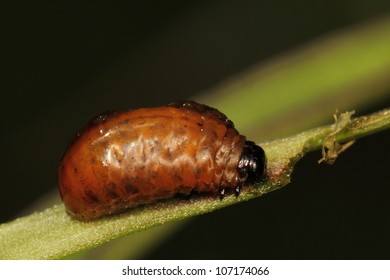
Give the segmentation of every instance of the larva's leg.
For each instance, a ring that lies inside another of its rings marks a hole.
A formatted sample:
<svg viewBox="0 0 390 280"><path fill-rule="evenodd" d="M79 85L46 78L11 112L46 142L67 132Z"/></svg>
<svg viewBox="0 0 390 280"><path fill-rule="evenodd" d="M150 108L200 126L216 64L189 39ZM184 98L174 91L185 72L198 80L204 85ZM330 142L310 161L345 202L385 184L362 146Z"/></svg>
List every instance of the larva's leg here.
<svg viewBox="0 0 390 280"><path fill-rule="evenodd" d="M220 194L219 197L221 201L224 197L226 192L225 189L226 188L222 188L220 191Z"/></svg>
<svg viewBox="0 0 390 280"><path fill-rule="evenodd" d="M240 193L241 187L242 186L237 186L235 189L235 196L238 197Z"/></svg>

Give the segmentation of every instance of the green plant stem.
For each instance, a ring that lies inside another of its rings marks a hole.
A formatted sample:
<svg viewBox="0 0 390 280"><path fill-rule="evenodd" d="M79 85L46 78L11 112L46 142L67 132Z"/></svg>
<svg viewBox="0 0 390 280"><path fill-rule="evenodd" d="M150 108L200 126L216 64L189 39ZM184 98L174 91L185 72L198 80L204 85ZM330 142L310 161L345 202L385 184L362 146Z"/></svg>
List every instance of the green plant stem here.
<svg viewBox="0 0 390 280"><path fill-rule="evenodd" d="M390 38L389 34L390 26L390 16L388 16L335 32L327 36L323 36L268 61L264 61L240 74L236 74L197 98L197 101L222 109L225 114L234 121L240 132L252 139L264 140L271 140L304 131L319 124L324 124L337 107L341 111L351 110L380 101L383 97L388 96L390 84L389 74L390 70Z"/></svg>
<svg viewBox="0 0 390 280"><path fill-rule="evenodd" d="M218 197L202 196L195 196L188 200L180 199L172 199L132 210L125 214L105 218L90 222L82 222L74 220L65 213L63 205L56 205L46 210L16 220L12 222L0 225L0 259L57 259L65 257L75 252L94 247L113 239L159 225L184 219L193 216L213 211L236 203L254 198L287 185L290 181L294 165L307 152L320 149L330 135L335 135L335 141L343 142L358 138L390 127L390 108L374 114L349 120L347 119L341 129L337 129L337 124L330 125L307 131L294 136L262 144L268 157L267 180L259 185L245 188L237 199L234 195L227 195L222 201Z"/></svg>

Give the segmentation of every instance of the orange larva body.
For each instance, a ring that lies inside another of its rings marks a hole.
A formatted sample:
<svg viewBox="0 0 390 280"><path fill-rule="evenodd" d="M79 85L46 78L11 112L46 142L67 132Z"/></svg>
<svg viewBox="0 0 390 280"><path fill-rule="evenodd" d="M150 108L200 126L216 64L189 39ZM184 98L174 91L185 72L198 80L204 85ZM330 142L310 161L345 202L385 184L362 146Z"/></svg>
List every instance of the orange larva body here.
<svg viewBox="0 0 390 280"><path fill-rule="evenodd" d="M178 194L189 194L193 192L217 193L225 189L234 189L244 184L249 171L241 172L238 167L239 163L246 166L242 157L243 149L247 142L244 136L238 134L233 125L223 114L212 108L192 102L185 102L154 108L139 109L113 113L95 118L71 143L59 166L59 185L61 196L69 214L80 220L87 220L122 212L126 209L172 197ZM260 167L262 176L265 166L265 158L263 158L264 166Z"/></svg>

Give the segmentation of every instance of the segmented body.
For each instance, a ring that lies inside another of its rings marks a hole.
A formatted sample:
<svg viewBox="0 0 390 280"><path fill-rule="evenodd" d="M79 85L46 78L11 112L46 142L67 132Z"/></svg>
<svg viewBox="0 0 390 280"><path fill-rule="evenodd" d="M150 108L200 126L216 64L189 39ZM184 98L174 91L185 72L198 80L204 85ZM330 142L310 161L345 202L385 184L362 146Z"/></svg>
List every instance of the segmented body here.
<svg viewBox="0 0 390 280"><path fill-rule="evenodd" d="M80 220L88 220L111 214L123 212L127 209L169 198L178 194L203 193L218 193L225 189L233 189L246 183L248 173L239 171L238 167L246 141L245 137L239 134L229 119L217 110L194 102L183 102L156 108L148 108L117 112L99 116L92 120L89 124L71 143L59 166L59 185L61 196L69 214Z"/></svg>

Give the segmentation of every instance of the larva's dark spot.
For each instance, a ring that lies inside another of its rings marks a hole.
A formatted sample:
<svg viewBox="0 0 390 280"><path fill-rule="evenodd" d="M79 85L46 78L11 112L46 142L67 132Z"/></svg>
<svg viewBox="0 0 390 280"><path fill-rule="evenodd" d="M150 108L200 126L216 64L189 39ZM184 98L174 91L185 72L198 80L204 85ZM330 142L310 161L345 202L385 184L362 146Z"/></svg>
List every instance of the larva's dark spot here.
<svg viewBox="0 0 390 280"><path fill-rule="evenodd" d="M86 201L88 201L92 203L93 204L97 204L99 203L99 199L97 197L91 190L87 189L85 192L86 196Z"/></svg>
<svg viewBox="0 0 390 280"><path fill-rule="evenodd" d="M119 197L119 195L117 193L117 186L115 184L111 184L107 186L106 189L107 194L110 199L115 199Z"/></svg>
<svg viewBox="0 0 390 280"><path fill-rule="evenodd" d="M200 195L218 195L222 198L228 193L239 195L242 187L255 184L264 178L266 166L266 158L263 149L239 134L234 125L224 114L211 107L193 102L180 102L161 107L106 113L92 119L71 142L58 168L59 189L68 213L79 220L89 220L116 213L120 213L137 206L151 203L164 199L196 193Z"/></svg>
<svg viewBox="0 0 390 280"><path fill-rule="evenodd" d="M130 184L125 184L125 190L127 194L132 195L139 193L139 189Z"/></svg>

